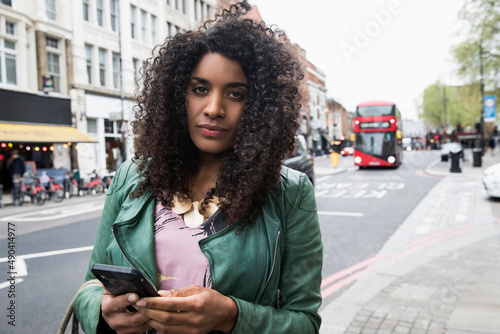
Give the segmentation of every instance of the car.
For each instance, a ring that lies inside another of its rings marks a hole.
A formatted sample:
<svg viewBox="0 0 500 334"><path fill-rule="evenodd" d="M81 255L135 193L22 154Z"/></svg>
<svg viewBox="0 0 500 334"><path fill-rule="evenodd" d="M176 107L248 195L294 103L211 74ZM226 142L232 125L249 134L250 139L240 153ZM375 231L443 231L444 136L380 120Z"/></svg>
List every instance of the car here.
<svg viewBox="0 0 500 334"><path fill-rule="evenodd" d="M487 192L489 196L494 197L500 198L500 163L498 163L484 170L482 181Z"/></svg>
<svg viewBox="0 0 500 334"><path fill-rule="evenodd" d="M286 156L283 164L287 167L297 170L306 174L313 185L315 180L314 167L314 160L307 146L306 141L303 135L298 135L296 138L296 142L294 150L292 153Z"/></svg>
<svg viewBox="0 0 500 334"><path fill-rule="evenodd" d="M449 143L444 143L441 148L441 161L448 161L448 157L449 158L451 153L458 153L460 158L464 160L464 155L463 148L461 144L456 142L447 142Z"/></svg>
<svg viewBox="0 0 500 334"><path fill-rule="evenodd" d="M354 153L354 148L352 147L343 147L345 148L341 149L340 154L343 156L353 155Z"/></svg>

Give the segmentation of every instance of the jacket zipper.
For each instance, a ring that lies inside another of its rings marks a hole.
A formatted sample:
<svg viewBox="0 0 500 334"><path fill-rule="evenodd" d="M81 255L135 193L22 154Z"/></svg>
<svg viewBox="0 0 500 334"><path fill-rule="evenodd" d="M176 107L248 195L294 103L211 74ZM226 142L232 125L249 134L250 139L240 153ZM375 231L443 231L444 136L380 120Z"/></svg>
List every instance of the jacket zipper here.
<svg viewBox="0 0 500 334"><path fill-rule="evenodd" d="M137 268L134 266L130 260L125 254L116 236L114 225L112 228L112 233L116 242L121 253L130 265L133 268L141 272L142 274L149 284L157 289L156 285L143 273Z"/></svg>
<svg viewBox="0 0 500 334"><path fill-rule="evenodd" d="M277 238L276 240L274 253L272 266L271 271L266 281L263 292L264 291L265 291L271 278L273 274L276 262L276 258L277 254L278 244L281 232L282 231L278 231Z"/></svg>

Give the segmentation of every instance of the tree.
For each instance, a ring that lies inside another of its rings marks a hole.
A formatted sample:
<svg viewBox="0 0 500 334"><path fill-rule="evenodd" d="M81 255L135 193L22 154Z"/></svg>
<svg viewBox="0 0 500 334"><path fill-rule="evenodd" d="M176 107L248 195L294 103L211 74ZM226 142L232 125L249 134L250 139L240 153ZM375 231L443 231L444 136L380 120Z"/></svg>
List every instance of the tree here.
<svg viewBox="0 0 500 334"><path fill-rule="evenodd" d="M436 83L427 87L424 91L422 104L420 108L421 111L420 116L424 121L427 126L435 128L461 128L468 125L471 126L477 121L475 113L472 111L477 110L477 105L479 98L479 85L473 84L462 86L447 86L438 81Z"/></svg>
<svg viewBox="0 0 500 334"><path fill-rule="evenodd" d="M465 41L453 47L452 51L459 66L458 71L459 75L471 83L478 83L480 78L480 68L479 45L482 44L482 55L484 67L484 82L486 90L493 91L499 86L500 76L500 0L465 0L464 4L458 16L467 24L465 28L467 36Z"/></svg>
<svg viewBox="0 0 500 334"><path fill-rule="evenodd" d="M424 91L422 108L422 112L420 116L424 121L426 125L439 128L445 126L445 113L443 99L443 85L439 81L434 84L427 87Z"/></svg>

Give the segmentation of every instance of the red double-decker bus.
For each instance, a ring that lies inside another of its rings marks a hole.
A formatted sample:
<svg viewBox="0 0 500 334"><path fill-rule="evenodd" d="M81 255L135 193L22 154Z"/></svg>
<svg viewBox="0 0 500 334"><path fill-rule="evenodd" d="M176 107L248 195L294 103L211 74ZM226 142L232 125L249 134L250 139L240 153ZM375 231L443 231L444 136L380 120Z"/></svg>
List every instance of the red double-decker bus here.
<svg viewBox="0 0 500 334"><path fill-rule="evenodd" d="M401 164L402 146L402 124L401 115L395 103L387 101L368 101L362 103L357 106L354 120L355 143L354 158L355 165L360 167L383 166L397 167Z"/></svg>

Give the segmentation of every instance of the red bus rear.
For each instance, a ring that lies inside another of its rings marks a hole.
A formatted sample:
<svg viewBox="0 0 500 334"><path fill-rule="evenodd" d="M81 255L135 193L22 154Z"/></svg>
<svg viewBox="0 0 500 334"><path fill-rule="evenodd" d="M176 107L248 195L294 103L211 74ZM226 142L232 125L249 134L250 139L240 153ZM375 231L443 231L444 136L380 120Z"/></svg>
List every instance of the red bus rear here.
<svg viewBox="0 0 500 334"><path fill-rule="evenodd" d="M395 103L387 101L369 101L361 103L357 106L354 120L355 143L354 160L356 166L364 167L383 166L397 167L401 164L402 146L402 122L400 113L395 104Z"/></svg>

